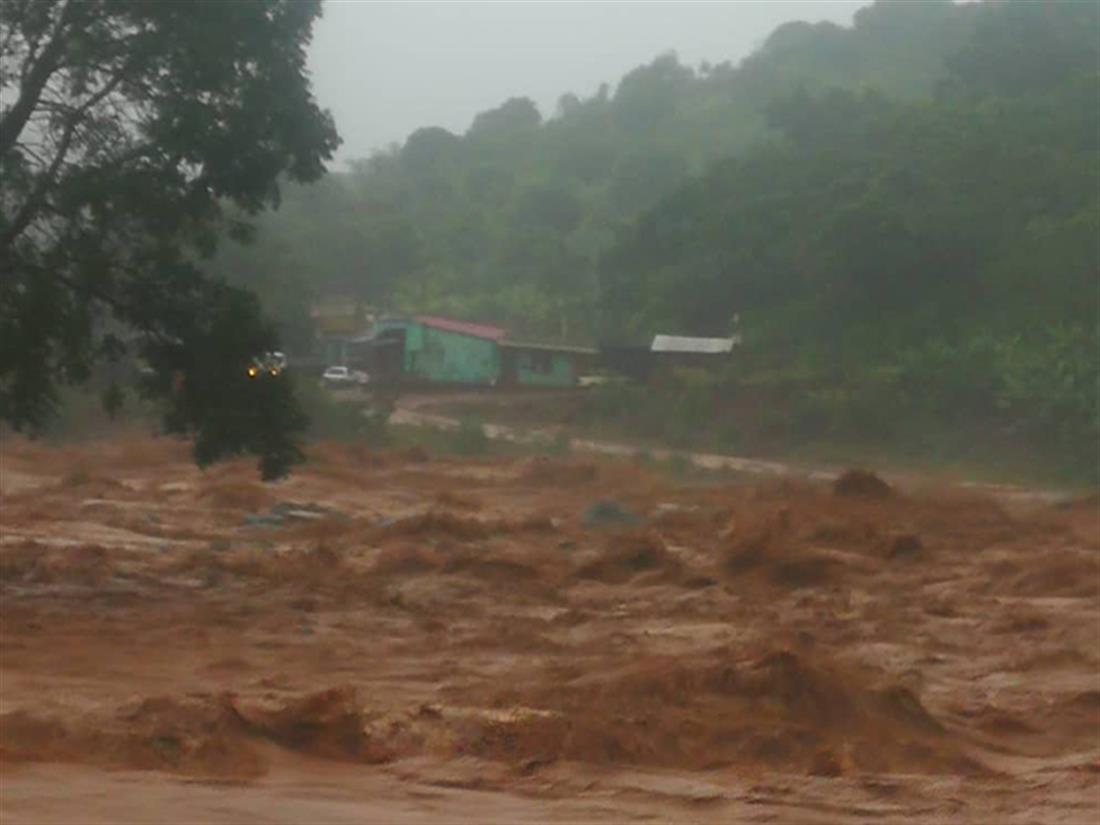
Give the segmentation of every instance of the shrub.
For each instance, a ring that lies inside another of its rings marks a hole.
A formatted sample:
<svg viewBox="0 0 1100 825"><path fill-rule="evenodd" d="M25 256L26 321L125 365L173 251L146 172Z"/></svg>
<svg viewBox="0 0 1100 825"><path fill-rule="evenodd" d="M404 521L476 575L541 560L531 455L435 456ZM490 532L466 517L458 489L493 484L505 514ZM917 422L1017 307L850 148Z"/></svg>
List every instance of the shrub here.
<svg viewBox="0 0 1100 825"><path fill-rule="evenodd" d="M559 430L554 436L547 450L548 454L559 457L570 454L572 447L572 440L569 434L563 430Z"/></svg>
<svg viewBox="0 0 1100 825"><path fill-rule="evenodd" d="M1088 460L1095 462L1097 445L1100 440L1100 343L1096 331L1080 326L1059 325L1049 329L1029 342L1017 337L1001 341L998 350L998 400L1002 407L1023 417L1030 428L1047 432L1064 447L1069 447L1077 455L1088 454Z"/></svg>
<svg viewBox="0 0 1100 825"><path fill-rule="evenodd" d="M466 417L460 421L458 429L454 432L451 441L452 449L460 455L473 456L487 454L490 450L491 444L482 422L478 419L471 417Z"/></svg>
<svg viewBox="0 0 1100 825"><path fill-rule="evenodd" d="M311 438L345 441L361 441L373 446L381 446L389 442L388 420L393 408L392 399L372 394L363 400L337 401L325 390L315 382L309 379L297 381L296 392L309 419L308 433Z"/></svg>

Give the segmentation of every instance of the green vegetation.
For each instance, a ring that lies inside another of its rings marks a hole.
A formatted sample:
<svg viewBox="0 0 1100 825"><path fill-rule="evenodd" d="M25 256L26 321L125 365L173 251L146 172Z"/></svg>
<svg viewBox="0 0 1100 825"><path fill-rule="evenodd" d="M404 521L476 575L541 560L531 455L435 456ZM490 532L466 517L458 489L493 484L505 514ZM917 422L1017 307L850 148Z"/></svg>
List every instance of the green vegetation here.
<svg viewBox="0 0 1100 825"><path fill-rule="evenodd" d="M307 436L313 439L359 442L368 447L377 448L389 445L393 439L388 422L394 408L394 399L383 394L373 393L365 398L357 394L351 398L342 398L325 389L316 381L308 377L299 377L296 383L295 392L309 421Z"/></svg>
<svg viewBox="0 0 1100 825"><path fill-rule="evenodd" d="M965 47L947 61L947 73L933 100L906 103L863 92L838 91L816 98L801 94L776 100L768 113L783 139L718 164L667 197L622 236L604 260L602 307L610 327L626 332L660 328L722 334L739 311L747 339L736 373L718 381L717 391L733 396L748 383L779 412L775 434L810 439L916 444L924 434L956 432L1025 449L1095 478L1100 431L1098 306L1100 215L1100 87L1097 70L1100 10L1093 4L1025 4L987 8Z"/></svg>
<svg viewBox="0 0 1100 825"><path fill-rule="evenodd" d="M710 387L691 380L677 380L674 386L666 386L664 391L654 393L649 387L625 384L612 384L590 390L578 417L579 424L599 432L602 426L604 434L663 444L678 448L699 447L708 443L708 439L699 427L714 417L715 409L712 403L714 393Z"/></svg>
<svg viewBox="0 0 1100 825"><path fill-rule="evenodd" d="M564 95L554 116L544 121L528 100L515 99L479 116L463 137L429 128L318 187L292 191L288 211L272 219L270 236L285 246L248 271L286 280L289 267L312 273L312 282L278 294L333 290L389 306L503 320L535 333L646 341L655 331L722 336L737 313L746 342L728 373L667 375L659 392L615 386L591 393L577 423L654 443L760 453L820 452L825 445L884 452L905 460L1040 463L1062 476L1095 478L1100 437L1098 295L1100 221L1098 11L1094 3L957 4L924 2L876 4L859 12L852 28L794 23L781 27L743 64L691 69L667 54L586 100Z"/></svg>
<svg viewBox="0 0 1100 825"><path fill-rule="evenodd" d="M459 455L472 456L485 455L491 451L491 442L485 430L484 424L479 418L465 417L459 423L457 430L452 434L451 449Z"/></svg>
<svg viewBox="0 0 1100 825"><path fill-rule="evenodd" d="M564 457L572 454L572 440L570 434L563 430L559 430L554 435L551 441L547 447L547 454L556 457Z"/></svg>
<svg viewBox="0 0 1100 825"><path fill-rule="evenodd" d="M87 382L95 366L141 357L156 371L142 390L163 405L166 429L193 436L199 464L246 451L258 456L264 478L282 475L300 455L297 441L306 424L286 381L249 381L244 371L253 357L276 347L275 329L262 317L256 297L206 274L199 264L211 257L221 234L240 239L250 234L249 217L279 200L279 179L308 182L319 177L338 142L331 120L313 102L307 77L305 49L320 0L267 0L245 3L195 3L164 0L149 3L31 0L0 3L0 179L0 420L19 429L41 429L57 411L60 387ZM112 407L120 401L117 388L109 397Z"/></svg>
<svg viewBox="0 0 1100 825"><path fill-rule="evenodd" d="M653 388L607 387L591 392L573 424L682 448L815 455L832 447L951 462L987 453L1020 456L1095 481L1100 430L1100 247L1100 8L1094 3L877 3L857 13L853 27L787 23L742 64L690 67L665 54L586 99L564 94L550 118L522 97L480 114L463 136L428 126L400 145L315 181L337 138L309 96L301 52L318 4L273 2L249 4L150 4L4 3L4 60L15 105L5 112L0 145L6 195L0 211L0 419L29 426L47 417L59 382L84 380L93 361L120 353L123 326L140 330L136 347L158 372L146 390L167 404L169 428L196 435L196 456L203 462L244 450L261 455L265 476L286 471L306 426L289 381L245 382L240 364L281 336L289 350L311 342L310 300L338 294L389 309L434 312L507 323L518 335L647 342L652 334L723 335L737 322L745 340L726 371L675 371ZM36 64L69 90L70 110L46 131L49 155L67 157L69 134L83 141L79 164L40 164L18 140L24 100L40 102L27 78ZM305 392L315 434L384 440L385 419L364 419ZM477 454L490 448L480 427L469 423L449 437L455 451ZM245 35L253 59L271 70L253 77L222 39ZM48 29L60 38L55 66L27 45ZM255 244L213 246L217 237L245 237L254 218ZM119 120L121 110L148 113L132 130ZM203 118L211 94L225 119ZM279 195L281 211L253 218Z"/></svg>
<svg viewBox="0 0 1100 825"><path fill-rule="evenodd" d="M1049 439L1030 436L1010 420L954 414L932 415L900 408L890 390L897 382L871 374L861 386L831 386L823 379L742 370L740 366L725 375L717 374L706 388L681 384L676 373L664 377L659 391L638 387L605 387L589 390L569 419L574 435L650 445L638 453L641 463L655 463L652 450L662 445L684 450L783 460L799 465L860 464L928 472L952 478L1076 487L1096 485L1096 458L1083 441L1061 450L1053 449Z"/></svg>
<svg viewBox="0 0 1100 825"><path fill-rule="evenodd" d="M226 245L215 267L266 296L288 339L298 341L307 323L304 308L310 296L341 294L384 307L503 321L528 334L600 339L607 329L599 310L600 258L614 241L643 212L715 160L746 151L780 134L766 116L771 101L800 89L810 96L836 89L873 90L902 100L927 99L947 74L943 59L965 43L980 13L976 7L927 0L917 3L880 4L859 11L853 28L793 23L782 26L742 65L685 66L669 53L627 74L613 91L606 85L587 100L565 93L551 117L544 118L529 99L516 98L478 116L464 136L434 127L419 129L405 142L308 187L287 187L282 209L260 221L257 244L244 250Z"/></svg>
<svg viewBox="0 0 1100 825"><path fill-rule="evenodd" d="M1095 481L1100 430L1098 302L1100 295L1100 74L1100 7L1087 3L920 3L879 3L860 12L852 29L795 23L781 27L742 65L690 68L665 55L587 100L566 95L546 121L529 101L517 98L479 116L462 137L432 127L315 188L291 190L287 210L264 224L255 258L231 263L247 283L294 281L278 300L311 292L340 292L380 305L502 320L525 332L646 342L654 332L727 335L737 314L745 341L726 374L678 372L652 391L619 386L591 393L578 424L673 446L767 453L819 452L825 444L944 462L1002 455ZM273 304L289 326L300 323Z"/></svg>

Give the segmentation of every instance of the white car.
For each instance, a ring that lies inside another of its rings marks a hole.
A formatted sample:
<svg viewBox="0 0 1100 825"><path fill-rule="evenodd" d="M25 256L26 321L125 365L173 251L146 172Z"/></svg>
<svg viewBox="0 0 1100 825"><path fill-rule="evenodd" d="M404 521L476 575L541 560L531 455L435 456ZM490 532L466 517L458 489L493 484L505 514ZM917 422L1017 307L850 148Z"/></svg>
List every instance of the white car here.
<svg viewBox="0 0 1100 825"><path fill-rule="evenodd" d="M330 366L324 372L322 376L323 383L331 388L363 386L369 382L369 376L364 371L352 370L345 366Z"/></svg>

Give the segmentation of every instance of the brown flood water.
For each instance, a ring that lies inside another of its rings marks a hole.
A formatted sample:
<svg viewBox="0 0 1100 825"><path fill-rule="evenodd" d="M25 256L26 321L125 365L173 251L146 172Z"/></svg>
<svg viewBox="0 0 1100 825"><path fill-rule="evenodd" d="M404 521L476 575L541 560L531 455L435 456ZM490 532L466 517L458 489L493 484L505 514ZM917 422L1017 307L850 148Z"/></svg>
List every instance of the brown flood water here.
<svg viewBox="0 0 1100 825"><path fill-rule="evenodd" d="M833 485L782 481L685 487L623 460L448 459L320 445L292 479L264 486L246 461L196 471L183 445L168 440L118 438L86 447L50 448L8 438L0 446L0 820L4 823L716 822L1095 823L1100 817L1100 501L1010 503L946 488L895 491L858 476Z"/></svg>

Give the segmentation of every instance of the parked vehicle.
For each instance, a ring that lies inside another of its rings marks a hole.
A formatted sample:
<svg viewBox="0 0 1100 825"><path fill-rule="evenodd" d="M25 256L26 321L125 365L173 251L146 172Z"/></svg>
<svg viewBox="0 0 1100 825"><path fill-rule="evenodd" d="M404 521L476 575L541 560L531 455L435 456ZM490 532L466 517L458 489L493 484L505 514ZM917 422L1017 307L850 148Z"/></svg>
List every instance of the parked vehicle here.
<svg viewBox="0 0 1100 825"><path fill-rule="evenodd" d="M255 358L248 367L247 372L250 378L256 378L262 375L278 376L287 367L287 359L284 353L277 351L268 351L262 356Z"/></svg>
<svg viewBox="0 0 1100 825"><path fill-rule="evenodd" d="M322 379L323 384L331 389L357 387L365 386L369 381L369 375L362 371L352 370L345 366L330 366L323 372Z"/></svg>

